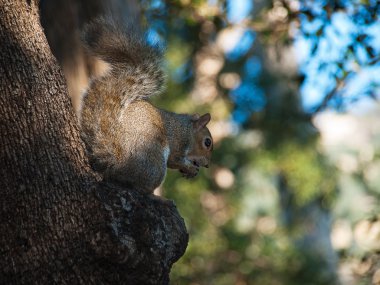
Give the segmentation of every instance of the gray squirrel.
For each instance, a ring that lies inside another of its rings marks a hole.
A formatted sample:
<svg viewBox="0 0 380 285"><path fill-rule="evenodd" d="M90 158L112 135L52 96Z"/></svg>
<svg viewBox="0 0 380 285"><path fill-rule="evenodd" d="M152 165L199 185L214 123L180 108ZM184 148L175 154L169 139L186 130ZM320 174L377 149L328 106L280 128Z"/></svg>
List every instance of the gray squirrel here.
<svg viewBox="0 0 380 285"><path fill-rule="evenodd" d="M81 135L85 143L92 167L103 175L104 179L127 186L150 195L164 180L168 168L177 169L187 178L195 177L198 173L200 167L208 167L213 147L212 135L206 126L212 117L207 113L201 116L197 114L178 114L160 109L152 105L148 99L152 96L159 94L163 87L165 77L161 67L162 53L159 49L147 44L145 40L129 27L118 24L110 18L104 17L95 20L85 26L82 37L86 49L92 54L107 62L111 68L106 74L92 80L84 96L80 118L81 128Z"/></svg>

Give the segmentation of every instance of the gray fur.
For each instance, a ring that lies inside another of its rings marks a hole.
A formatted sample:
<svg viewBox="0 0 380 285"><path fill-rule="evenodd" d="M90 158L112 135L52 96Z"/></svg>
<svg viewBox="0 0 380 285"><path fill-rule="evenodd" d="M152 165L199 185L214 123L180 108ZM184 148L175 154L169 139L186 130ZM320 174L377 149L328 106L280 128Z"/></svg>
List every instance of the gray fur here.
<svg viewBox="0 0 380 285"><path fill-rule="evenodd" d="M164 179L167 167L178 169L187 177L194 177L198 172L200 166L208 165L211 151L202 148L203 137L212 137L205 125L199 128L200 123L191 115L171 113L154 107L146 98L159 93L162 88L164 80L164 74L160 66L162 56L160 51L146 44L142 37L138 36L133 29L119 27L112 19L104 18L99 18L85 27L83 35L83 39L90 52L111 64L112 70L103 76L92 81L84 97L81 115L81 134L86 146L92 167L103 175L104 179L119 183L145 193L152 193L154 189L160 185Z"/></svg>

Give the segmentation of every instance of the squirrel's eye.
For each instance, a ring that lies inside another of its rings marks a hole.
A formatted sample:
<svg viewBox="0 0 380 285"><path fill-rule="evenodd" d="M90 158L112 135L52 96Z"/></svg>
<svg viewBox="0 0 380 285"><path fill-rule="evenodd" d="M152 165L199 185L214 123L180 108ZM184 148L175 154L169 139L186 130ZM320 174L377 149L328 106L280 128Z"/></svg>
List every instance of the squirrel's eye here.
<svg viewBox="0 0 380 285"><path fill-rule="evenodd" d="M206 138L204 142L205 146L208 148L211 146L212 142L210 138Z"/></svg>

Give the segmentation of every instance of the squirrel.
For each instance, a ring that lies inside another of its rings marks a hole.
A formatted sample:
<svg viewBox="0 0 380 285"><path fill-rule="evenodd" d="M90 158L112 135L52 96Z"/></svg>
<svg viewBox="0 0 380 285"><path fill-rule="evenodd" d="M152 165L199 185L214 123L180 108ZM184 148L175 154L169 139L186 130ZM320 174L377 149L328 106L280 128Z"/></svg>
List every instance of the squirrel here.
<svg viewBox="0 0 380 285"><path fill-rule="evenodd" d="M86 147L91 165L95 171L103 174L103 179L133 188L143 193L152 194L155 188L161 185L165 177L167 168L177 169L187 178L195 177L198 173L200 167L208 167L213 147L213 141L210 131L206 126L211 118L209 112L203 115L193 114L178 114L155 107L148 99L160 93L163 88L165 77L161 67L162 57L162 50L150 45L131 27L119 25L110 18L100 17L86 25L83 30L82 39L85 47L90 53L108 63L111 68L105 75L92 79L83 97L80 121L81 135Z"/></svg>

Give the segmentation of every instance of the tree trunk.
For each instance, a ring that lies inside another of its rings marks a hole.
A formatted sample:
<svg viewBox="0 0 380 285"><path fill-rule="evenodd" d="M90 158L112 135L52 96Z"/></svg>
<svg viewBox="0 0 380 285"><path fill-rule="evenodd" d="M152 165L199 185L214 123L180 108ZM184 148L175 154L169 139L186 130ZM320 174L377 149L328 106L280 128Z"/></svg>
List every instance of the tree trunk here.
<svg viewBox="0 0 380 285"><path fill-rule="evenodd" d="M66 89L65 82L54 58L51 54L39 22L38 4L31 0L1 0L0 5L0 183L0 284L67 284L168 284L171 265L184 253L188 238L183 221L174 206L140 194L136 191L124 189L120 186L104 184L89 167L79 133L76 119Z"/></svg>

